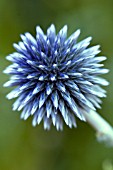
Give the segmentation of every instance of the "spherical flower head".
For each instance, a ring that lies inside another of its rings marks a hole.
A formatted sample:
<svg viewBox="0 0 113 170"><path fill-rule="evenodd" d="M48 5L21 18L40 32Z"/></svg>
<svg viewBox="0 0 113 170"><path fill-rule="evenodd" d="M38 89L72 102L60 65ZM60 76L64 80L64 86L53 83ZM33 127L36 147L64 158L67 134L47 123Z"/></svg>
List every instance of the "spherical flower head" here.
<svg viewBox="0 0 113 170"><path fill-rule="evenodd" d="M99 86L105 86L109 83L104 79L99 76L108 72L108 69L102 68L103 64L100 63L107 58L104 56L97 56L100 52L98 45L92 47L88 47L92 38L89 37L79 42L77 42L80 33L79 29L68 38L67 37L67 27L66 25L56 34L55 26L52 24L47 30L46 36L39 26L36 27L36 39L30 33L26 33L21 36L22 41L17 44L13 44L17 52L12 53L5 58L13 63L5 69L4 73L12 75L11 76L10 80L4 84L5 87L16 86L16 88L10 92L7 96L8 99L17 98L13 106L13 110L22 110L21 118L25 120L32 115L33 117L32 125L35 126L43 120L44 128L49 130L52 123L58 131L63 129L63 120L71 129L72 126L76 127L75 117L78 117L80 120L85 121L84 112L90 113L91 110L96 110L96 108L100 108L101 98L106 96L106 91Z"/></svg>

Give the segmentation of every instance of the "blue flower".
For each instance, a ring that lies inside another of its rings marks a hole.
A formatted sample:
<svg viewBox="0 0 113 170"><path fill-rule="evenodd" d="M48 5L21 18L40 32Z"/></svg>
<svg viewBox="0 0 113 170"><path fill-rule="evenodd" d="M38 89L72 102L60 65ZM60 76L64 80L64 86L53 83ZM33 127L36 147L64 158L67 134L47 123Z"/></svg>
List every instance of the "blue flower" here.
<svg viewBox="0 0 113 170"><path fill-rule="evenodd" d="M58 131L63 129L63 120L71 129L72 126L76 127L75 117L78 117L80 120L85 121L84 112L90 113L91 110L96 110L96 108L100 108L101 100L99 99L106 96L106 91L99 86L105 86L109 83L104 79L99 76L108 72L108 69L102 68L103 64L100 63L107 58L104 56L97 56L100 52L99 47L101 46L97 45L92 47L88 47L92 38L89 37L79 42L77 42L80 33L79 29L68 38L67 37L67 27L66 25L56 34L55 26L53 24L47 29L47 33L46 35L38 25L36 28L36 39L28 32L21 36L22 41L17 44L13 44L17 52L12 53L5 58L13 63L5 69L4 73L12 75L11 76L10 80L4 84L5 87L16 86L16 88L10 92L7 96L8 99L17 98L13 106L13 110L22 110L21 118L25 120L32 115L33 117L32 125L35 126L43 120L44 124L44 128L49 130L52 123Z"/></svg>

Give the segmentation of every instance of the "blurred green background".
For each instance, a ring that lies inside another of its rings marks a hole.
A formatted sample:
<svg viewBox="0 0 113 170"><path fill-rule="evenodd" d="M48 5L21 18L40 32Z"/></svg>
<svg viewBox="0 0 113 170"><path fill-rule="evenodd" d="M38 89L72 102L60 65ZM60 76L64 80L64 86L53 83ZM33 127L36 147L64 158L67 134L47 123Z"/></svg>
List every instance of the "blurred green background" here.
<svg viewBox="0 0 113 170"><path fill-rule="evenodd" d="M110 86L106 88L108 92L107 94L107 98L103 100L102 109L98 112L113 125L113 115L112 111L113 95L113 67L112 69L113 61L113 0L37 0L0 0L0 74L1 72L0 79L0 170L76 170L113 170L113 148L107 148L102 144L97 143L93 129L87 124L77 120L78 125L78 129L70 129L64 125L64 132L58 132L53 128L48 132L43 130L42 124L34 128L31 125L31 119L25 122L19 119L20 113L18 112L12 112L12 105L13 101L6 100L5 96L11 89L6 89L1 86L8 78L8 76L2 74L2 70L9 65L9 62L5 60L5 56L14 51L12 44L19 41L20 39L19 35L24 32L28 31L35 35L35 29L36 25L40 25L46 32L47 27L53 22L56 26L58 31L64 24L68 24L69 29L68 31L69 35L77 29L80 28L82 33L80 39L84 38L91 35L93 38L92 44L101 44L102 55L106 55L108 58L104 65L111 70L109 74L105 76L110 82Z"/></svg>

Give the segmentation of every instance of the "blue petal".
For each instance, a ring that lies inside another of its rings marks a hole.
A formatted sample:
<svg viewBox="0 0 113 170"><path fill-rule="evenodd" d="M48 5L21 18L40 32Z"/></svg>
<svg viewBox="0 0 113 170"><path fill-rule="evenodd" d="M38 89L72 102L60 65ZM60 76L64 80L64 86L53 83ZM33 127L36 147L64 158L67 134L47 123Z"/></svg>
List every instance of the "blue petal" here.
<svg viewBox="0 0 113 170"><path fill-rule="evenodd" d="M65 42L65 44L70 46L72 44L76 44L78 38L80 34L80 29L79 29L71 35Z"/></svg>
<svg viewBox="0 0 113 170"><path fill-rule="evenodd" d="M41 108L45 102L47 98L47 97L46 93L42 92L40 95L39 100L39 108Z"/></svg>
<svg viewBox="0 0 113 170"><path fill-rule="evenodd" d="M52 24L47 30L47 39L49 39L51 45L54 45L56 34L56 32L54 24Z"/></svg>
<svg viewBox="0 0 113 170"><path fill-rule="evenodd" d="M52 113L52 103L49 99L47 102L46 100L46 108L47 118L49 118Z"/></svg>
<svg viewBox="0 0 113 170"><path fill-rule="evenodd" d="M59 96L57 92L57 91L53 92L51 95L51 99L53 103L53 105L57 111L59 100Z"/></svg>

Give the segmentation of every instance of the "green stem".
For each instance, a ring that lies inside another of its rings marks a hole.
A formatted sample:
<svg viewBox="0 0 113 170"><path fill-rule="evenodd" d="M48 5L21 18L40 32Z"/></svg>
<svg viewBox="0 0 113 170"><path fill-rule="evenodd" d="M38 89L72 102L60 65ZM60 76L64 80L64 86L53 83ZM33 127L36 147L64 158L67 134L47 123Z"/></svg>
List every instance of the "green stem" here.
<svg viewBox="0 0 113 170"><path fill-rule="evenodd" d="M87 121L96 131L97 140L100 142L104 142L107 146L113 147L113 127L105 120L98 114L94 111L92 110L90 113L84 112L84 115Z"/></svg>

